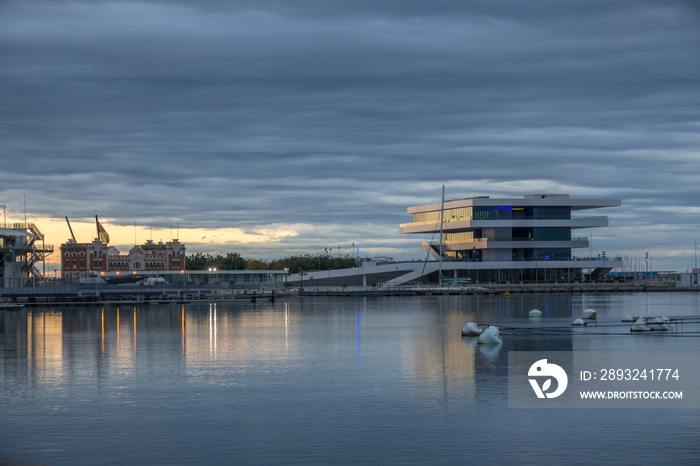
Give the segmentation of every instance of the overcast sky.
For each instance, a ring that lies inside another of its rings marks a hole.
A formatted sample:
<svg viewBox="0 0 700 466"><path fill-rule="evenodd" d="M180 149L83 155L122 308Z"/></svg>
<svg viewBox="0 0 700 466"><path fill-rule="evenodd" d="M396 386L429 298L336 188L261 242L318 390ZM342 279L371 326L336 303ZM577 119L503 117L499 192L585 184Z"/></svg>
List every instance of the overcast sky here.
<svg viewBox="0 0 700 466"><path fill-rule="evenodd" d="M570 193L573 197L620 198L623 206L589 212L610 217L610 227L574 232L581 237L593 233L592 250L640 258L649 250L656 270L684 270L692 266L700 219L700 1L604 0L499 1L441 0L59 1L5 0L0 5L0 200L14 219L23 214L25 198L29 216L60 227L47 241L57 246L70 236L62 217L88 221L96 214L113 228L168 229L180 225L189 252L239 252L245 257L278 257L333 248L347 254L355 242L363 254L422 259L420 243L431 238L398 234L399 224L410 222L407 206L439 202L443 183L448 199L479 195L519 197L531 193Z"/></svg>

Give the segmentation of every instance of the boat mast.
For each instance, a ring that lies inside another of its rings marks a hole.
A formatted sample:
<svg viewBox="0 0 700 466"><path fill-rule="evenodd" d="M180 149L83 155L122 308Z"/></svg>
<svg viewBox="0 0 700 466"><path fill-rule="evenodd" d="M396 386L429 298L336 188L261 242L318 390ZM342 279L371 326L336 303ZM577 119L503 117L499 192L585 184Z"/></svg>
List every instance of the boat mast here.
<svg viewBox="0 0 700 466"><path fill-rule="evenodd" d="M442 185L442 195L440 217L440 237L439 254L440 258L439 271L439 283L441 286L442 280L442 270L443 248L443 226L444 204L444 199L445 185Z"/></svg>

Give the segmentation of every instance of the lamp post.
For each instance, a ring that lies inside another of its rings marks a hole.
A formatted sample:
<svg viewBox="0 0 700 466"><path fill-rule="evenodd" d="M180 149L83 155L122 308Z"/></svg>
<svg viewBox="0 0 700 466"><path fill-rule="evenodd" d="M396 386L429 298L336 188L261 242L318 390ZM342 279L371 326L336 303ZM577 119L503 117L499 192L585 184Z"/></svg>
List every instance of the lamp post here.
<svg viewBox="0 0 700 466"><path fill-rule="evenodd" d="M535 277L535 283L539 282L538 281L538 254L535 250L534 254L535 264L535 272L536 270Z"/></svg>

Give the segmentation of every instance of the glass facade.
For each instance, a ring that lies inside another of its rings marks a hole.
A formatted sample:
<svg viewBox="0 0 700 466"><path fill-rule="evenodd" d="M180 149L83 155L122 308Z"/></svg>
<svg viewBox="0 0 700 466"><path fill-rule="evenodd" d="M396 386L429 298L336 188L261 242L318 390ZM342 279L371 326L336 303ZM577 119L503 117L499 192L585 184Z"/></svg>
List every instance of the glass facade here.
<svg viewBox="0 0 700 466"><path fill-rule="evenodd" d="M444 209L442 229L440 225L441 212L439 204L412 207L409 211L427 209L431 211L413 214L413 223L400 225L400 233L429 233L433 235L433 241L422 246L437 260L441 256L450 261L480 262L478 269L492 267L491 270L474 271L474 280L498 282L503 280L522 281L575 281L581 279L582 269L572 255L572 247L584 247L588 245L588 237L572 237L572 229L607 226L607 217L572 218L572 211L620 205L620 201L613 199L599 199L571 200L567 194L530 194L521 199L491 199L486 196L447 201L445 206L454 207ZM435 233L441 229L443 243L435 242ZM574 269L556 269L552 266L570 265L561 263L570 263ZM499 264L508 263L501 271ZM459 204L468 206L455 208Z"/></svg>
<svg viewBox="0 0 700 466"><path fill-rule="evenodd" d="M455 244L471 242L475 241L475 231L466 231L468 232L454 233L447 233L443 235L444 241L447 244Z"/></svg>
<svg viewBox="0 0 700 466"><path fill-rule="evenodd" d="M198 272L189 271L184 274L173 274L171 279L175 282L183 282L193 284L221 284L226 285L249 284L272 283L279 283L283 282L285 273L280 271L268 272L241 272L229 273L229 271L203 272Z"/></svg>
<svg viewBox="0 0 700 466"><path fill-rule="evenodd" d="M516 207L504 205L502 206L449 208L444 210L443 221L445 222L479 220L516 220L561 219L571 219L571 207L544 207L522 206ZM440 218L440 210L417 213L413 214L413 224L439 224Z"/></svg>
<svg viewBox="0 0 700 466"><path fill-rule="evenodd" d="M532 219L571 219L571 207L534 207Z"/></svg>
<svg viewBox="0 0 700 466"><path fill-rule="evenodd" d="M570 207L531 207L529 206L515 207L505 205L494 207L474 207L473 220L522 220L555 219L571 219L571 211Z"/></svg>
<svg viewBox="0 0 700 466"><path fill-rule="evenodd" d="M443 222L462 221L467 221L472 219L472 207L460 207L462 208L444 209ZM438 209L437 211L425 212L413 214L413 224L434 224L439 225L440 219L440 212Z"/></svg>
<svg viewBox="0 0 700 466"><path fill-rule="evenodd" d="M459 271L460 278L469 279L472 284L504 283L509 282L512 284L527 283L554 283L558 282L563 283L579 282L583 280L583 270L578 268L552 268L540 267L542 268L506 269L498 269Z"/></svg>
<svg viewBox="0 0 700 466"><path fill-rule="evenodd" d="M453 209L446 209L443 218L444 223L473 220L571 220L571 207L515 207L507 205L502 206L482 207L461 207ZM413 223L423 225L440 224L440 210L435 210L430 212L421 212L413 215Z"/></svg>
<svg viewBox="0 0 700 466"><path fill-rule="evenodd" d="M544 227L539 228L512 228L512 237L513 241L571 241L571 228Z"/></svg>

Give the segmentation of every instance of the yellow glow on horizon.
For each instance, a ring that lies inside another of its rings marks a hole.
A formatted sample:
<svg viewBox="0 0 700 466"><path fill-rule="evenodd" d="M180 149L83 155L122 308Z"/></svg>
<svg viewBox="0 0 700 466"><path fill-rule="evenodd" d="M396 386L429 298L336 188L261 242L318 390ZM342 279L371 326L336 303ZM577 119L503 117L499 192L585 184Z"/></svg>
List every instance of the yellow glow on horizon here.
<svg viewBox="0 0 700 466"><path fill-rule="evenodd" d="M127 253L135 244L140 245L150 239L157 243L161 241L166 243L176 238L188 248L187 254L201 252L190 245L220 245L276 242L286 237L299 235L302 231L310 229L310 224L282 224L262 225L258 228L248 231L238 228L174 228L170 229L152 228L142 225L119 225L112 223L112 219L99 217L100 223L110 236L109 245L117 248L122 253ZM60 265L60 246L72 237L65 218L43 217L28 215L27 222L36 224L45 237L45 244L54 246L54 252L45 259L48 265ZM91 242L98 236L94 218L69 219L76 241L82 243ZM19 222L16 214L11 216L8 212L8 223L23 223L23 218Z"/></svg>

